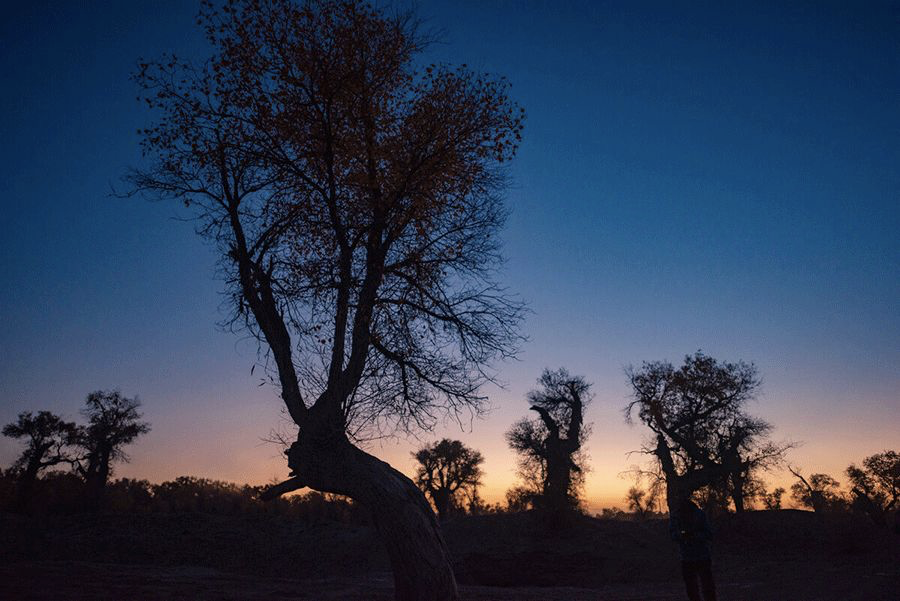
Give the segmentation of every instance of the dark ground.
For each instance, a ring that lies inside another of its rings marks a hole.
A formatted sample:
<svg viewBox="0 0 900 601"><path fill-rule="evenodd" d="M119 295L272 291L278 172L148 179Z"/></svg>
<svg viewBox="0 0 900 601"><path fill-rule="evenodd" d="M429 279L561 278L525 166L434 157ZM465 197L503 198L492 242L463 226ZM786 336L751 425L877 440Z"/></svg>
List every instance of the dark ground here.
<svg viewBox="0 0 900 601"><path fill-rule="evenodd" d="M319 600L391 600L390 566L370 528L329 522L312 523L276 516L217 516L202 514L110 515L27 517L0 514L0 599L41 600L226 600L298 599ZM582 518L567 533L547 531L528 513L458 518L445 524L445 533L454 556L463 599L485 601L682 600L677 557L663 521L640 523ZM716 522L715 570L722 600L797 601L900 600L900 536L875 528L859 515L819 515L787 510L726 517Z"/></svg>

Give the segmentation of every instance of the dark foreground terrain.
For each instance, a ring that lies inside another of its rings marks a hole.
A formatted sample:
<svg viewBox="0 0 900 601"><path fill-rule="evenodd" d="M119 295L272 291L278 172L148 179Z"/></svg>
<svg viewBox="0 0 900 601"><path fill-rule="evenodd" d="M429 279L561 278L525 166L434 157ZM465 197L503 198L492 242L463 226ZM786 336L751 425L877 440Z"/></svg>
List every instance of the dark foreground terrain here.
<svg viewBox="0 0 900 601"><path fill-rule="evenodd" d="M202 514L109 515L23 517L0 514L0 599L45 600L104 599L276 600L280 599L391 600L391 578L386 557L370 528L329 522L310 522L275 516L217 516ZM546 530L529 513L458 518L447 523L444 531L455 557L463 600L673 600L683 598L676 553L667 536L666 523L658 520L645 523L581 518L566 532ZM778 511L724 517L716 522L716 573L722 600L897 600L900 596L900 536L872 527L866 519L851 515L816 516L808 512Z"/></svg>

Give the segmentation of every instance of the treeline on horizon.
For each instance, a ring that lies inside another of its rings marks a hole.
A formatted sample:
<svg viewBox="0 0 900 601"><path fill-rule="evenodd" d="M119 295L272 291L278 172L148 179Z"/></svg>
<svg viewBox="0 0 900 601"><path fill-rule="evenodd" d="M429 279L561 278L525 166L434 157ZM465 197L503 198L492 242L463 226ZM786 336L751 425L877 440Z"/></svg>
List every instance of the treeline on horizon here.
<svg viewBox="0 0 900 601"><path fill-rule="evenodd" d="M793 506L818 512L857 512L867 515L876 525L900 527L900 454L892 450L872 454L846 468L847 488L830 474L814 473L807 476L787 461L787 453L797 444L770 440L771 424L745 412L761 381L753 364L720 362L698 351L677 368L666 362L649 362L627 372L633 395L626 409L626 420L637 419L651 430L642 450L650 459L644 466L631 469L633 483L624 500L626 509L605 508L596 517L639 520L664 517L673 498L690 497L710 514L783 509L786 488L767 489L764 473L786 468L795 479L789 491ZM313 491L289 496L267 495L269 488L187 476L156 484L143 479L112 478L114 464L130 460L124 448L151 429L138 411L140 402L117 391L98 391L88 394L82 414L87 423L68 422L48 411L24 412L2 429L3 435L23 441L25 448L15 463L0 472L0 511L27 514L65 514L100 511L118 513L173 513L196 512L224 515L264 514L356 524L370 524L369 512L349 497ZM592 399L590 382L563 369L545 371L525 400L537 417L518 420L505 434L509 447L518 455L520 483L506 492L505 503L486 503L481 497L483 455L459 441L446 438L423 446L413 454L416 464L414 480L441 521L453 516L534 511L552 516L588 513L583 498L584 477L589 468L583 447L592 429L583 416Z"/></svg>

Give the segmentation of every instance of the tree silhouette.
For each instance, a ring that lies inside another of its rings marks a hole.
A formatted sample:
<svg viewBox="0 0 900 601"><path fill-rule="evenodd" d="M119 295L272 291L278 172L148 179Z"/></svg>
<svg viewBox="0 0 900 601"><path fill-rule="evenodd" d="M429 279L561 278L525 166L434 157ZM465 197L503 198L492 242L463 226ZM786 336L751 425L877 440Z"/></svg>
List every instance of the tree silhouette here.
<svg viewBox="0 0 900 601"><path fill-rule="evenodd" d="M231 324L258 337L269 373L299 431L287 454L293 478L268 490L267 498L305 486L352 497L370 508L392 561L397 599L453 599L458 595L446 547L428 501L409 478L352 444L387 428L405 431L431 427L440 416L482 411L485 401L478 388L491 378L490 361L514 354L522 306L494 283L500 259L497 234L506 217L500 196L506 182L501 166L515 154L524 113L508 97L505 81L471 72L466 67L416 66L416 57L428 44L410 15L386 14L359 1L228 1L219 12L206 3L199 18L213 50L208 62L197 66L173 57L142 63L135 77L158 120L143 132L143 148L154 164L131 175L132 190L181 200L195 211L199 232L217 243L233 310Z"/></svg>
<svg viewBox="0 0 900 601"><path fill-rule="evenodd" d="M20 510L27 510L31 505L34 483L41 471L47 468L64 463L71 463L73 459L71 448L76 441L78 429L74 423L64 421L58 416L48 411L41 411L36 415L29 411L18 414L17 420L4 426L2 432L4 436L19 439L25 439L26 448L11 468L17 473L16 507Z"/></svg>
<svg viewBox="0 0 900 601"><path fill-rule="evenodd" d="M138 413L139 401L135 398L127 398L118 391L94 391L87 396L82 414L89 420L87 425L79 430L78 443L83 451L76 468L85 480L87 498L90 506L96 508L101 503L105 487L112 470L112 464L118 461L127 462L129 458L123 448L134 441L137 437L150 431L149 423L139 421L142 416Z"/></svg>
<svg viewBox="0 0 900 601"><path fill-rule="evenodd" d="M553 513L558 513L578 507L578 494L585 470L584 462L580 452L588 433L583 421L584 409L591 399L589 391L591 385L579 376L572 376L564 369L553 371L547 369L538 381L541 388L530 392L527 397L531 405L530 409L538 413L539 419L523 419L513 425L506 435L509 446L520 455L520 470L526 482L526 487L539 488L540 494L534 499L538 506Z"/></svg>
<svg viewBox="0 0 900 601"><path fill-rule="evenodd" d="M811 508L817 513L832 509L842 509L846 503L840 492L840 483L827 474L817 473L810 475L809 479L805 478L797 468L788 466L788 470L799 480L791 485L791 495L794 501L804 507Z"/></svg>
<svg viewBox="0 0 900 601"><path fill-rule="evenodd" d="M626 506L636 519L642 520L652 517L661 503L664 483L664 479L658 473L646 472L642 471L635 466L631 471L634 484L628 490L625 498ZM645 478L649 484L644 485Z"/></svg>
<svg viewBox="0 0 900 601"><path fill-rule="evenodd" d="M505 496L506 503L505 510L511 512L521 512L534 508L536 499L540 496L539 482L535 482L530 479L528 479L525 485L514 486L506 491Z"/></svg>
<svg viewBox="0 0 900 601"><path fill-rule="evenodd" d="M418 464L416 468L415 482L433 502L440 518L445 519L451 511L462 509L462 496L468 496L471 505L477 498L477 489L481 483L482 471L480 467L484 460L480 452L467 447L460 441L445 438L431 445L427 445L412 454Z"/></svg>
<svg viewBox="0 0 900 601"><path fill-rule="evenodd" d="M861 468L852 463L847 469L846 473L850 481L851 491L854 506L866 512L877 525L884 526L886 522L886 515L891 511L897 508L900 501L900 454L890 449L865 458Z"/></svg>
<svg viewBox="0 0 900 601"><path fill-rule="evenodd" d="M699 352L686 357L683 365L677 370L668 362L645 362L640 370L629 368L627 372L632 389L632 400L626 408L626 419L631 420L634 414L653 431L654 437L644 450L655 457L666 479L666 493L670 509L678 505L679 500L705 488L706 497L724 502L730 497L737 512L743 511L748 488L753 482L755 472L780 463L791 444L777 444L768 440L772 425L746 414L745 406L755 395L760 383L755 366L741 362L736 363L720 362Z"/></svg>
<svg viewBox="0 0 900 601"><path fill-rule="evenodd" d="M627 492L626 497L626 504L629 510L634 514L637 519L642 520L653 515L656 505L657 499L652 490L650 491L644 489L637 486L631 486Z"/></svg>
<svg viewBox="0 0 900 601"><path fill-rule="evenodd" d="M782 508L782 498L786 490L782 487L777 487L769 492L763 491L761 498L765 509L770 510L778 510Z"/></svg>

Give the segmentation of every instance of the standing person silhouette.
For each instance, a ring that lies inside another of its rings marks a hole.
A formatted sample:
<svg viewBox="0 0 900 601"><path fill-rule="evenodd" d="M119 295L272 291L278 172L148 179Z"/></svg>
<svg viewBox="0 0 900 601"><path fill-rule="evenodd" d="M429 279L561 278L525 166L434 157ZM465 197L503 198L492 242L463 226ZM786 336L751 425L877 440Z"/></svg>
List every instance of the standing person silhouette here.
<svg viewBox="0 0 900 601"><path fill-rule="evenodd" d="M716 601L716 591L711 569L711 545L712 533L705 513L688 498L679 502L675 511L670 517L670 533L673 540L678 543L682 560L682 573L689 601ZM703 594L701 598L701 586Z"/></svg>

